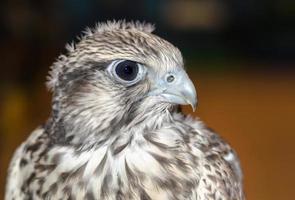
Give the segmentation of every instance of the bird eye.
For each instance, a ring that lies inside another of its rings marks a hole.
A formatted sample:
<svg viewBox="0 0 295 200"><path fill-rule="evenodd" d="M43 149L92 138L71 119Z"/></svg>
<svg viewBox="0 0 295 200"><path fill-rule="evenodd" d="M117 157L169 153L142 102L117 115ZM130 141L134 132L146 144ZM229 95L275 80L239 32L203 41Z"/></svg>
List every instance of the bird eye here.
<svg viewBox="0 0 295 200"><path fill-rule="evenodd" d="M138 68L138 64L132 61L125 60L127 61L123 61L117 64L115 68L116 75L120 78L125 81L130 81L134 80L137 76L139 70Z"/></svg>
<svg viewBox="0 0 295 200"><path fill-rule="evenodd" d="M136 62L128 60L116 60L112 62L108 68L108 70L111 74L116 80L117 81L122 83L128 86L132 85L136 83L143 78L143 74L144 75L146 70L145 70L144 66Z"/></svg>

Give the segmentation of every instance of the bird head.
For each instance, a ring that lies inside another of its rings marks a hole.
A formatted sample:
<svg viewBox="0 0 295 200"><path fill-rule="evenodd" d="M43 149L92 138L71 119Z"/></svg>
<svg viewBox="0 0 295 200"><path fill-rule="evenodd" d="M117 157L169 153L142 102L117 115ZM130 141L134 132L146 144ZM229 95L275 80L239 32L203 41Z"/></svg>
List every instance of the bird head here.
<svg viewBox="0 0 295 200"><path fill-rule="evenodd" d="M184 69L182 56L179 50L170 43L152 33L154 28L151 24L137 23L120 21L118 22L110 22L99 24L93 29L87 29L77 44L67 46L68 54L60 56L58 60L53 64L48 83L49 88L53 91L53 113L57 118L61 118L74 124L81 124L80 128L85 126L103 130L108 127L118 123L124 119L130 121L135 116L141 113L146 113L152 110L159 112L166 111L172 108L176 105L191 105L195 110L196 102L196 93L195 88Z"/></svg>

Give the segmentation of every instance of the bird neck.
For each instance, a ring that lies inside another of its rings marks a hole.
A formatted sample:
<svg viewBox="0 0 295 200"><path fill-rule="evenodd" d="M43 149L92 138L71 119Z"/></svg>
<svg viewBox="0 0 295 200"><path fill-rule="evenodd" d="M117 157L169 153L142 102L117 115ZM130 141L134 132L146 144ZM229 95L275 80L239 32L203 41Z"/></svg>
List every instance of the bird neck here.
<svg viewBox="0 0 295 200"><path fill-rule="evenodd" d="M172 122L173 115L176 111L175 107L160 104L153 107L153 109L147 108L130 111L126 114L121 116L116 115L116 113L109 115L103 115L102 120L93 119L80 116L75 116L70 118L66 116L58 118L51 117L48 121L46 128L51 137L53 142L64 145L73 145L80 149L87 149L94 146L104 145L113 141L120 137L132 138L136 134L140 134L148 130L150 131L158 129L163 126L166 122Z"/></svg>

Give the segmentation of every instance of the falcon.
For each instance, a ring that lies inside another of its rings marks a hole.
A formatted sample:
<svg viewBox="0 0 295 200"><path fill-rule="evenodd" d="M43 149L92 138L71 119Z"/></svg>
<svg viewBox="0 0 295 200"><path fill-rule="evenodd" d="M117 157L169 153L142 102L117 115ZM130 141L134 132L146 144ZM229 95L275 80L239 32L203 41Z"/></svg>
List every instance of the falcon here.
<svg viewBox="0 0 295 200"><path fill-rule="evenodd" d="M154 26L148 23L117 21L109 21L98 25L92 29L87 29L77 44L68 45L66 54L60 56L52 66L47 84L52 93L52 111L50 117L43 126L38 127L16 151L9 167L5 199L10 200L35 199L58 199L143 200L243 200L242 175L238 157L233 149L222 139L199 120L183 114L179 109L179 105L191 105L194 110L197 102L195 87L185 71L181 52L169 42L153 34Z"/></svg>

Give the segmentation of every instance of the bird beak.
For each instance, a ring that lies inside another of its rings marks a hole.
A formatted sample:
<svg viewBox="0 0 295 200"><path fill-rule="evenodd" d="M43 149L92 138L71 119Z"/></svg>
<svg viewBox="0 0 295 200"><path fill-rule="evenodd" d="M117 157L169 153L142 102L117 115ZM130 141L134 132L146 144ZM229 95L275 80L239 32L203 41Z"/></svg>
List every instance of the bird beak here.
<svg viewBox="0 0 295 200"><path fill-rule="evenodd" d="M181 70L174 73L170 73L166 74L166 76L160 80L157 81L157 85L155 90L151 92L154 95L160 96L163 102L164 101L170 103L184 105L189 105L192 107L193 111L195 111L197 102L197 97L196 90L193 83L192 82L185 71Z"/></svg>

